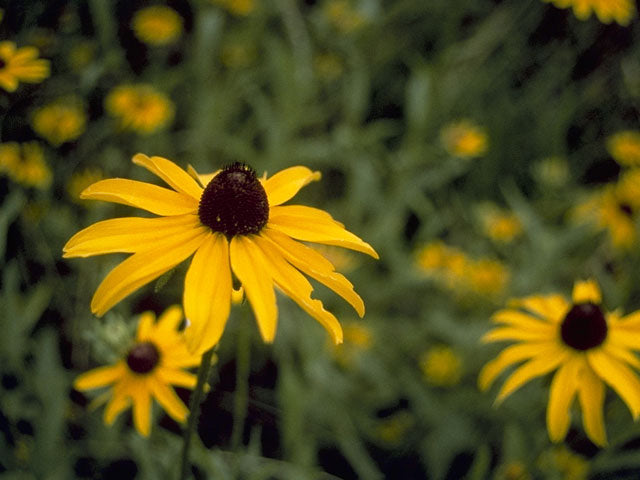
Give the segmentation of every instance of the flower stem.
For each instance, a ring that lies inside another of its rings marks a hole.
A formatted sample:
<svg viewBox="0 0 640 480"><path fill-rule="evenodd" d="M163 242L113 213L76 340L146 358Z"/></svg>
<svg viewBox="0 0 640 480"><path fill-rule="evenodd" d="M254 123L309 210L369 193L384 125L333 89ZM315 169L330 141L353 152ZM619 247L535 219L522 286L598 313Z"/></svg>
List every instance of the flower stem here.
<svg viewBox="0 0 640 480"><path fill-rule="evenodd" d="M250 368L250 340L249 335L248 322L246 321L240 325L237 342L236 375L233 414L233 428L230 442L232 450L236 450L240 446L246 418L248 403L249 378Z"/></svg>
<svg viewBox="0 0 640 480"><path fill-rule="evenodd" d="M179 480L188 480L189 462L189 453L192 437L195 432L200 411L200 407L204 394L205 386L209 377L212 364L212 360L216 347L214 347L203 354L201 363L198 370L196 387L191 396L189 404L189 415L186 428L184 432L182 453L181 458L181 467Z"/></svg>

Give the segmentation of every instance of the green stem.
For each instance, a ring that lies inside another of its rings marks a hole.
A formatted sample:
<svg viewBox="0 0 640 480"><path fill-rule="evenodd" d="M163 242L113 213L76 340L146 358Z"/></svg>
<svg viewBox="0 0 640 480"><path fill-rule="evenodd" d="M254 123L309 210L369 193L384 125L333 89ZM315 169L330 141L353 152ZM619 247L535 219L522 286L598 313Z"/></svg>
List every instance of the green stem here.
<svg viewBox="0 0 640 480"><path fill-rule="evenodd" d="M181 467L179 480L188 480L189 462L189 453L192 437L195 432L200 411L200 405L203 399L205 386L209 377L212 364L212 360L216 347L214 347L203 354L201 363L198 370L197 377L197 383L195 389L192 394L189 405L189 415L186 428L184 432L183 448L181 458Z"/></svg>
<svg viewBox="0 0 640 480"><path fill-rule="evenodd" d="M237 343L236 376L233 416L233 428L231 438L231 446L232 450L236 450L240 445L246 417L248 404L249 377L250 369L250 347L248 322L244 321L240 326Z"/></svg>

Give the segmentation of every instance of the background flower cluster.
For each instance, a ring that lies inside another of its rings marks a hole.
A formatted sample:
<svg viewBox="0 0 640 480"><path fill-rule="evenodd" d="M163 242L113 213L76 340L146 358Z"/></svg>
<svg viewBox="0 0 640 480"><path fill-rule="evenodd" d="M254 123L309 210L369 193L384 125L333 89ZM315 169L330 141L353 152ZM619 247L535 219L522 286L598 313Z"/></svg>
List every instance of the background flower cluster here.
<svg viewBox="0 0 640 480"><path fill-rule="evenodd" d="M363 320L318 284L316 293L344 325L344 345L332 346L324 330L281 295L278 333L272 346L263 344L250 316L232 316L217 353L218 365L205 401L192 456L198 478L336 478L533 479L638 478L640 429L617 396L605 399L608 448L597 448L582 431L577 411L564 443L551 444L544 425L549 378L532 381L495 409L493 396L477 389L479 369L501 349L478 341L491 327L489 318L511 298L558 291L569 297L576 278L597 278L607 308L640 309L640 264L638 226L640 207L640 22L632 0L427 0L283 0L59 1L30 0L1 7L0 30L0 476L10 478L164 479L174 477L182 427L157 407L150 438L137 435L131 414L122 414L111 427L104 424L93 397L72 388L78 374L118 359L131 343L142 312L161 313L181 300L181 285L168 273L97 320L89 311L89 300L100 279L123 258L111 255L81 262L62 258L62 247L73 233L101 219L132 214L126 207L79 200L79 192L99 179L117 177L152 180L129 161L136 152L163 156L206 173L239 160L270 174L295 164L321 171L324 178L301 191L300 201L326 210L379 251L378 263L328 246L321 251L354 283L368 310ZM191 391L177 387L178 396L187 403Z"/></svg>

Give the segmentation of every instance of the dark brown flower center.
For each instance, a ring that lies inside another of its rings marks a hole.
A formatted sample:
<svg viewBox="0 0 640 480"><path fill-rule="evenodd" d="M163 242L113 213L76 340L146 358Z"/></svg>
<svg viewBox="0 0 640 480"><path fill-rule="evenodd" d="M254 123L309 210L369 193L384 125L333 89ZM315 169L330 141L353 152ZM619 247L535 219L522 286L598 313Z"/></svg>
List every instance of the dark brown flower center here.
<svg viewBox="0 0 640 480"><path fill-rule="evenodd" d="M202 224L208 226L211 230L225 234L229 238L238 235L258 234L268 221L269 213L269 207L266 193L255 172L251 167L240 163L234 163L224 169L209 182L200 198L198 214Z"/></svg>
<svg viewBox="0 0 640 480"><path fill-rule="evenodd" d="M594 348L602 344L606 338L608 330L606 319L600 307L592 303L580 303L572 306L561 324L561 337L565 344L577 350L584 351Z"/></svg>
<svg viewBox="0 0 640 480"><path fill-rule="evenodd" d="M618 204L618 207L620 211L624 214L629 217L633 217L634 212L633 209L630 204L623 202Z"/></svg>
<svg viewBox="0 0 640 480"><path fill-rule="evenodd" d="M0 70L1 70L6 67L7 63L4 59L0 57Z"/></svg>
<svg viewBox="0 0 640 480"><path fill-rule="evenodd" d="M131 371L140 374L146 374L152 371L157 365L160 359L160 354L156 346L150 342L141 342L133 346L130 350L127 356L126 361Z"/></svg>

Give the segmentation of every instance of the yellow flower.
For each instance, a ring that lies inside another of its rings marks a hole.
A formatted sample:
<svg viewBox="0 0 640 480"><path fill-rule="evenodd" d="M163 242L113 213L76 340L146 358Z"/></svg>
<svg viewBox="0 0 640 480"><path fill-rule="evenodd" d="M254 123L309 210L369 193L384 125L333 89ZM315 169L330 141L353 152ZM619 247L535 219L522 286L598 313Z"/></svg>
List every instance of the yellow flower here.
<svg viewBox="0 0 640 480"><path fill-rule="evenodd" d="M533 173L538 181L543 184L550 187L561 187L565 185L569 179L570 174L569 167L565 158L557 156L552 156L543 159L533 165Z"/></svg>
<svg viewBox="0 0 640 480"><path fill-rule="evenodd" d="M560 294L538 295L512 300L507 309L500 310L493 315L492 320L500 325L482 337L484 342L513 341L517 343L504 349L497 358L486 364L479 374L478 385L485 391L505 369L524 361L507 379L500 390L496 402L501 402L520 387L532 379L557 370L551 382L547 412L547 427L550 439L555 442L563 441L570 424L570 408L576 395L581 406L583 424L587 435L596 445L603 446L607 443L603 415L605 384L613 388L627 405L634 419L640 414L640 381L632 368L640 368L640 361L633 351L640 350L640 311L622 317L618 311L608 312L603 309L600 289L594 280L575 282L571 303Z"/></svg>
<svg viewBox="0 0 640 480"><path fill-rule="evenodd" d="M449 124L442 129L440 134L441 140L447 152L451 155L463 158L469 158L482 156L487 152L489 140L486 130L468 120L462 120Z"/></svg>
<svg viewBox="0 0 640 480"><path fill-rule="evenodd" d="M183 369L199 365L201 357L190 353L186 347L183 336L177 330L183 318L182 312L179 306L172 306L167 309L156 322L153 312L145 312L140 317L135 342L124 357L113 365L100 367L80 375L74 382L74 389L81 391L91 390L109 386L109 391L97 399L98 404L110 398L104 412L104 423L110 426L122 411L132 405L134 425L138 432L146 437L150 434L152 398L155 398L165 411L178 422L184 422L189 411L170 386L194 388L197 380L195 375Z"/></svg>
<svg viewBox="0 0 640 480"><path fill-rule="evenodd" d="M61 99L48 104L36 110L33 116L32 122L33 130L55 147L69 141L76 139L84 132L86 127L87 117L84 110L77 99Z"/></svg>
<svg viewBox="0 0 640 480"><path fill-rule="evenodd" d="M610 136L607 140L607 148L612 157L620 164L622 165L635 167L640 166L640 132L634 131L622 131Z"/></svg>
<svg viewBox="0 0 640 480"><path fill-rule="evenodd" d="M49 61L37 58L39 54L38 48L30 46L24 47L17 49L15 42L5 41L0 41L0 86L8 92L12 92L17 89L19 82L32 83L39 83L50 75Z"/></svg>
<svg viewBox="0 0 640 480"><path fill-rule="evenodd" d="M376 429L376 436L385 443L391 444L395 444L399 443L401 439L405 437L407 433L414 424L414 420L410 413L406 411L400 411L392 415L381 420Z"/></svg>
<svg viewBox="0 0 640 480"><path fill-rule="evenodd" d="M450 387L458 384L461 378L462 370L462 360L449 346L442 345L432 347L423 354L420 359L420 367L427 382L433 385L441 387Z"/></svg>
<svg viewBox="0 0 640 480"><path fill-rule="evenodd" d="M325 5L325 13L330 23L337 29L345 33L348 33L356 30L362 26L365 22L364 16L354 8L348 0L329 0Z"/></svg>
<svg viewBox="0 0 640 480"><path fill-rule="evenodd" d="M497 260L485 258L481 258L472 262L468 265L466 275L470 290L477 294L482 295L496 296L501 294L505 289L510 278L510 273L508 268L503 264Z"/></svg>
<svg viewBox="0 0 640 480"><path fill-rule="evenodd" d="M179 38L182 32L183 25L183 21L176 11L169 7L161 5L156 5L143 8L135 12L132 19L131 26L136 37L142 42L152 46L161 46L173 43Z"/></svg>
<svg viewBox="0 0 640 480"><path fill-rule="evenodd" d="M91 186L82 193L82 198L108 201L138 207L160 216L156 218L122 218L103 221L86 228L72 237L64 248L64 257L82 257L115 252L124 252L133 254L108 274L96 291L91 304L92 311L100 316L125 297L177 265L195 253L185 279L183 303L190 325L185 332L190 350L198 352L206 351L220 340L230 309L233 274L239 280L256 317L261 335L267 343L274 340L278 313L274 289L274 283L327 329L336 343L342 342L342 330L338 321L318 300L310 298L313 288L301 271L333 290L351 304L361 317L364 313L364 303L344 276L334 271L333 265L321 255L297 240L341 246L379 257L372 247L350 232L323 210L299 205L281 205L289 200L305 185L320 178L320 173L301 166L288 168L269 178L259 179L253 169L237 162L209 175L191 176L168 159L137 154L132 161L156 174L171 186L172 190L146 183L124 179L106 179Z"/></svg>
<svg viewBox="0 0 640 480"><path fill-rule="evenodd" d="M81 200L80 193L92 184L102 180L104 177L102 173L99 169L90 167L74 173L67 184L67 191L72 200L77 203Z"/></svg>
<svg viewBox="0 0 640 480"><path fill-rule="evenodd" d="M607 24L615 21L621 25L628 25L635 14L635 6L633 0L542 0L548 3L552 3L559 8L567 8L572 7L576 17L581 20L585 20L589 18L594 11L600 21Z"/></svg>
<svg viewBox="0 0 640 480"><path fill-rule="evenodd" d="M115 88L108 94L105 100L105 107L108 113L117 119L122 129L135 131L141 134L151 134L166 126L173 120L175 108L171 100L152 86L144 84L136 85L122 85Z"/></svg>
<svg viewBox="0 0 640 480"><path fill-rule="evenodd" d="M500 209L494 206L490 206L482 210L480 214L484 233L491 239L496 242L503 243L509 243L522 234L523 229L520 219L512 212Z"/></svg>
<svg viewBox="0 0 640 480"><path fill-rule="evenodd" d="M44 158L44 153L41 146L36 142L31 142L19 144L12 142L0 144L0 172L4 172L14 181L25 186L43 189L47 188L50 184L52 179L52 173Z"/></svg>
<svg viewBox="0 0 640 480"><path fill-rule="evenodd" d="M251 13L255 8L255 0L210 0L211 2L220 6L224 8L231 13L238 16L245 16Z"/></svg>

